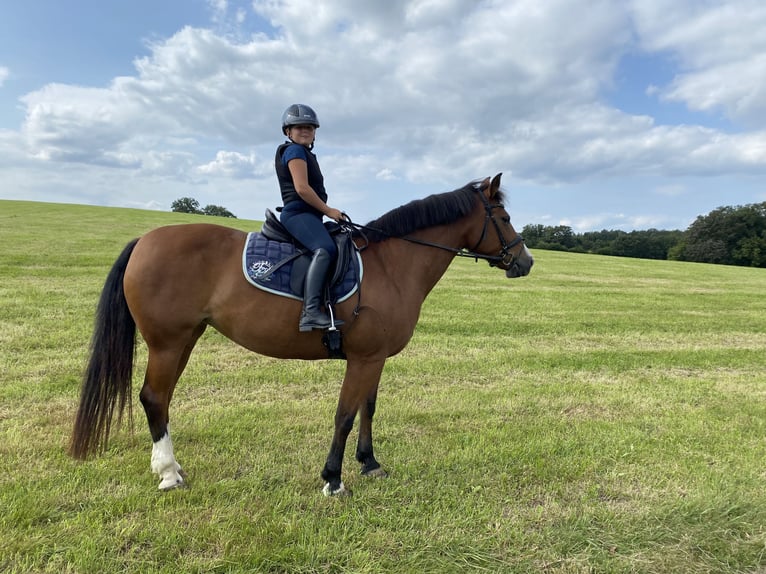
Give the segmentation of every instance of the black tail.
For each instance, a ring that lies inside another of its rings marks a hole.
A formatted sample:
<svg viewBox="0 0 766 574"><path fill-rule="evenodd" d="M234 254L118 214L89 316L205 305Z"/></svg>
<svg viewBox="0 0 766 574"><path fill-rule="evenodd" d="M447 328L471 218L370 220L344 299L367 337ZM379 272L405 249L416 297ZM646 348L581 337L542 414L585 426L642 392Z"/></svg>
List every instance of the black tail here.
<svg viewBox="0 0 766 574"><path fill-rule="evenodd" d="M131 392L136 326L127 306L123 288L123 279L127 264L138 240L134 239L128 244L116 261L107 277L98 305L89 361L81 389L80 401L70 447L71 456L84 460L93 449L106 449L114 411L118 405L118 423L126 406L131 419Z"/></svg>

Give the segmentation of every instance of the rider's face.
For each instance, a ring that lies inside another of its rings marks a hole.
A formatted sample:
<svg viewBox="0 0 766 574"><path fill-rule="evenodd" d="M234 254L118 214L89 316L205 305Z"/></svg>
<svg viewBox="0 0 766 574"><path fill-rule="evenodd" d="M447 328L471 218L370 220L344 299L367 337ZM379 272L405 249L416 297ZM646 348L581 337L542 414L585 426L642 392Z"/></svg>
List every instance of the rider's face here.
<svg viewBox="0 0 766 574"><path fill-rule="evenodd" d="M311 125L298 125L288 128L287 135L293 142L304 145L309 145L314 142L316 128Z"/></svg>

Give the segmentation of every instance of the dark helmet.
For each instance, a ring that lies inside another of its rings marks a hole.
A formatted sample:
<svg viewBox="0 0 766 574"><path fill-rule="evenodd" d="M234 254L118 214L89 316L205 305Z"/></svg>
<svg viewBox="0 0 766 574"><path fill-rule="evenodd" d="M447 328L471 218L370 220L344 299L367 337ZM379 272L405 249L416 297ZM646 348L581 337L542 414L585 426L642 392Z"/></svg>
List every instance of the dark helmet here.
<svg viewBox="0 0 766 574"><path fill-rule="evenodd" d="M320 127L316 114L312 108L307 105L301 104L293 104L286 109L282 116L282 132L286 135L288 127L298 125L311 125L317 128Z"/></svg>

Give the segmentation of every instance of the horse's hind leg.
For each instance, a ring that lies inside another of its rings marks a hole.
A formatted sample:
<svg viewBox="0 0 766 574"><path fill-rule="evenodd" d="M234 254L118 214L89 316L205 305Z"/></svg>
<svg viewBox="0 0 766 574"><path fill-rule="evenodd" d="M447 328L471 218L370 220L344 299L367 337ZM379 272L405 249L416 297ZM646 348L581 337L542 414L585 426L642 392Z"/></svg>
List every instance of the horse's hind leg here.
<svg viewBox="0 0 766 574"><path fill-rule="evenodd" d="M167 490L184 485L184 473L175 458L169 427L169 406L175 386L182 373L197 340L204 330L204 326L196 330L190 341L179 349L178 347L169 347L158 349L150 347L144 384L140 393L140 398L145 411L153 443L150 469L160 477L159 490Z"/></svg>

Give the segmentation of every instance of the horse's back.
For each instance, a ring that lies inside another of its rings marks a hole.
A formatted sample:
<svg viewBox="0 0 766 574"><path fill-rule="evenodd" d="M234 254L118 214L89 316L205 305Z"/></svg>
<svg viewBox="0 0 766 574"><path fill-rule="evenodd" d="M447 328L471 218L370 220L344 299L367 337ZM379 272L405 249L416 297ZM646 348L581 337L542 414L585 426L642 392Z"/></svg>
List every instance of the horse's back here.
<svg viewBox="0 0 766 574"><path fill-rule="evenodd" d="M237 279L237 270L246 236L243 231L212 224L187 224L161 227L150 231L139 239L127 267L124 280L125 295L130 309L141 329L150 318L153 323L165 319L171 324L181 323L187 325L196 324L205 319L212 302L220 292Z"/></svg>
<svg viewBox="0 0 766 574"><path fill-rule="evenodd" d="M219 277L224 274L223 269L231 266L240 260L246 237L246 232L214 224L188 224L159 227L149 232L139 239L128 267L127 275L138 269L142 276L162 275L161 280L166 283L183 281L190 286L204 281L205 277Z"/></svg>
<svg viewBox="0 0 766 574"><path fill-rule="evenodd" d="M175 256L179 253L186 253L193 252L208 255L219 250L226 251L238 244L243 246L247 234L240 230L214 224L199 223L197 224L182 224L159 227L147 233L139 239L139 243L151 244L153 249L170 252Z"/></svg>

